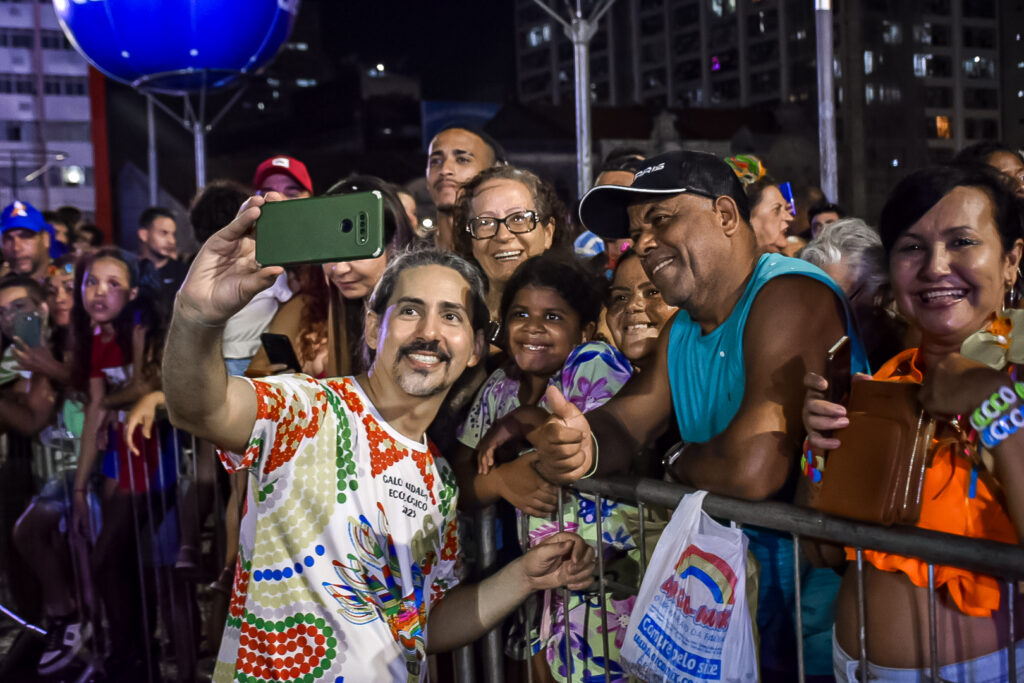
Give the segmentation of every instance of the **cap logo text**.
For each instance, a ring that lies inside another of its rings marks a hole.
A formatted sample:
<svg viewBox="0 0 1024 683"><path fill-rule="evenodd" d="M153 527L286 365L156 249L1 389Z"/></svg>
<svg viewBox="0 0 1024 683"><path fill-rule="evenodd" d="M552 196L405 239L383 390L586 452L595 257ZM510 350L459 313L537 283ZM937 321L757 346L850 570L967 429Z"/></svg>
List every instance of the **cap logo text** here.
<svg viewBox="0 0 1024 683"><path fill-rule="evenodd" d="M634 180L638 179L643 176L653 172L659 171L664 169L665 163L663 162L656 165L645 168L637 172L634 176Z"/></svg>
<svg viewBox="0 0 1024 683"><path fill-rule="evenodd" d="M274 166L289 168L290 166L290 160L286 158L274 158L271 163Z"/></svg>

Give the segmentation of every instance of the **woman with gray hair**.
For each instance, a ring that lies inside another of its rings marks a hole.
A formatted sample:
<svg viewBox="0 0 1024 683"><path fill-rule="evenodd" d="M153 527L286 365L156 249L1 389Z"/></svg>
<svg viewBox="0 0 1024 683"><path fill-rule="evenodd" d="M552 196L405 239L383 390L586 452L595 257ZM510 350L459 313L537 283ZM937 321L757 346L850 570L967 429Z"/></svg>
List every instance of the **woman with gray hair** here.
<svg viewBox="0 0 1024 683"><path fill-rule="evenodd" d="M887 270L882 242L878 233L860 218L844 218L824 226L817 236L798 254L801 258L821 268L843 289L852 307L872 367L877 367L903 348L904 325L896 320L890 304Z"/></svg>

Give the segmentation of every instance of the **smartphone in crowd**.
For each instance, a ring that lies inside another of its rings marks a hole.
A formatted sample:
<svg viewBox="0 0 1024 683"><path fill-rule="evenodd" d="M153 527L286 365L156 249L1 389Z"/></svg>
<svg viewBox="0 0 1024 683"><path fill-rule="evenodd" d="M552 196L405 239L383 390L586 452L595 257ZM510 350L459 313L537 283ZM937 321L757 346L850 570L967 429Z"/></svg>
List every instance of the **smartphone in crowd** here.
<svg viewBox="0 0 1024 683"><path fill-rule="evenodd" d="M286 368L295 372L301 372L301 366L290 340L288 336L280 334L268 333L263 333L260 337L262 345L267 354L269 362L273 364L283 364Z"/></svg>
<svg viewBox="0 0 1024 683"><path fill-rule="evenodd" d="M383 254L383 204L381 192L367 192L265 203L261 208L261 214L256 224L256 260L262 265L289 265L305 263L319 263L374 258Z"/></svg>
<svg viewBox="0 0 1024 683"><path fill-rule="evenodd" d="M825 397L828 402L845 404L849 397L851 385L851 345L849 337L844 335L829 349L826 359L825 378L828 383Z"/></svg>
<svg viewBox="0 0 1024 683"><path fill-rule="evenodd" d="M42 316L37 312L20 312L15 314L12 320L12 332L14 336L22 340L28 347L35 348L41 346L42 336Z"/></svg>

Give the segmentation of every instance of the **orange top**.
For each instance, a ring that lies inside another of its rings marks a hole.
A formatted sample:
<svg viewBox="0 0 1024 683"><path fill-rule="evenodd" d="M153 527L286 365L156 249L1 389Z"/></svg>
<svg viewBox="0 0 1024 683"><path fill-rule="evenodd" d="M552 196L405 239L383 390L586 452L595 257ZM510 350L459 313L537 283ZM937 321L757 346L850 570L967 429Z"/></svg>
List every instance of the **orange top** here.
<svg viewBox="0 0 1024 683"><path fill-rule="evenodd" d="M1012 521L981 478L976 480L976 497L969 497L973 468L968 458L957 455L955 442L933 440L931 462L924 476L921 512L917 527L975 538L981 538L1008 543L1018 543L1018 536ZM960 611L969 616L988 617L1000 606L1000 586L995 578L955 567L935 566L935 586L945 586ZM864 550L864 559L880 570L904 572L915 586L924 587L928 585L927 563L921 560L872 550ZM917 349L907 349L888 361L874 376L878 380L922 383L923 375L918 365ZM856 560L855 550L847 547L847 559Z"/></svg>

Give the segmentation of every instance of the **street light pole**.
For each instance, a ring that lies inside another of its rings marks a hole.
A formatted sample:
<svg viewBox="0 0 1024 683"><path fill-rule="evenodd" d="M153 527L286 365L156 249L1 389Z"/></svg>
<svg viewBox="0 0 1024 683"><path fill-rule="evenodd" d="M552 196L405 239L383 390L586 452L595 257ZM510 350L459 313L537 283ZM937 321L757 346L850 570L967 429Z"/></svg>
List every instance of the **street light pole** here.
<svg viewBox="0 0 1024 683"><path fill-rule="evenodd" d="M818 112L820 172L820 186L829 202L838 202L837 154L833 75L833 23L832 0L815 0L815 11L817 54Z"/></svg>
<svg viewBox="0 0 1024 683"><path fill-rule="evenodd" d="M574 50L576 155L578 196L582 196L589 188L592 177L590 84L589 65L589 44L596 32L600 20L613 4L615 0L600 0L588 17L584 15L580 0L576 1L575 9L570 8L568 21L563 18L542 0L533 1L559 23L567 36L572 42Z"/></svg>

